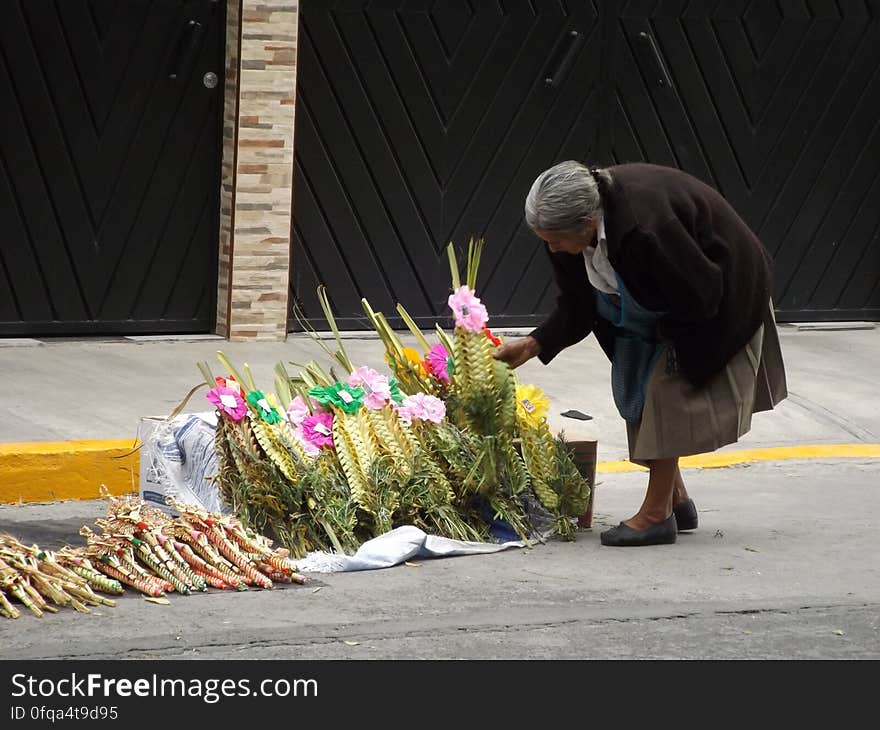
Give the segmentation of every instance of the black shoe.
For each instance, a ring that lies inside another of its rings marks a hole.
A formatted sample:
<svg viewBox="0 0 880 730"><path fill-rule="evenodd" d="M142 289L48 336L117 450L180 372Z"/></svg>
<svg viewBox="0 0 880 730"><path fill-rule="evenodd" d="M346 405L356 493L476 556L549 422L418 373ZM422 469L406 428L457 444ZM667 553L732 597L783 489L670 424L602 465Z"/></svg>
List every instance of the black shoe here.
<svg viewBox="0 0 880 730"><path fill-rule="evenodd" d="M678 532L694 530L698 528L698 513L695 505L692 499L688 498L687 500L673 507L673 512L676 518Z"/></svg>
<svg viewBox="0 0 880 730"><path fill-rule="evenodd" d="M673 512L665 521L643 530L637 530L628 526L622 522L617 526L602 532L600 536L602 546L644 546L662 544L671 544L676 542L677 534L677 529L675 513Z"/></svg>

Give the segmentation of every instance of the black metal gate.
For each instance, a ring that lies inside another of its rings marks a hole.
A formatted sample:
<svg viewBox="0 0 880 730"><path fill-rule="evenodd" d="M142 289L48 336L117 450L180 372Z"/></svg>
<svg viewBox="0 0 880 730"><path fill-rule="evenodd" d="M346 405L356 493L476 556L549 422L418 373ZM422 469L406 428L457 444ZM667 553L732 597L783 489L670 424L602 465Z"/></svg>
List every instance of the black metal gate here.
<svg viewBox="0 0 880 730"><path fill-rule="evenodd" d="M314 326L323 326L313 290L325 282L345 328L361 327L360 296L388 314L399 300L425 325L444 310L448 286L443 249L449 240L463 246L472 234L488 240L480 287L496 325L533 325L551 306L550 274L535 240L522 223L522 203L532 179L550 164L568 158L613 162L644 160L680 167L721 189L760 236L776 259L776 302L781 319L880 319L880 38L877 0L696 0L443 2L303 2L299 51L291 300Z"/></svg>
<svg viewBox="0 0 880 730"><path fill-rule="evenodd" d="M0 0L0 334L149 333L208 331L213 324L216 283L225 21L224 3L199 0Z"/></svg>
<svg viewBox="0 0 880 730"><path fill-rule="evenodd" d="M451 240L461 247L475 234L488 240L479 288L493 315L492 326L526 324L549 305L549 268L534 239L522 226L522 199L536 172L558 157L588 157L595 134L595 90L600 60L596 11L586 2L564 4L554 0L468 3L442 2L342 3L302 3L299 48L291 297L315 326L322 326L314 294L317 283L326 283L343 326L356 329L363 321L359 297L366 296L374 308L390 315L400 300L420 324L430 324L444 308L450 283L444 246Z"/></svg>
<svg viewBox="0 0 880 730"><path fill-rule="evenodd" d="M779 320L880 320L880 8L880 2L819 0L676 0L672 1L636 0L624 3L616 25L611 64L615 81L612 128L614 135L598 154L605 162L640 159L680 167L717 187L754 229L774 257L775 303Z"/></svg>

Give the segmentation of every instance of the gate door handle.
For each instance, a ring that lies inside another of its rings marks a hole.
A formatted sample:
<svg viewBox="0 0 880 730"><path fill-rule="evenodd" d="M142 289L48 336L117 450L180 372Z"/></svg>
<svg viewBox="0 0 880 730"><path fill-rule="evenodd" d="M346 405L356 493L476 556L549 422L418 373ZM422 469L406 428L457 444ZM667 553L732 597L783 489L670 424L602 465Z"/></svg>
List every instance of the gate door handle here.
<svg viewBox="0 0 880 730"><path fill-rule="evenodd" d="M554 74L545 78L545 85L557 89L565 77L584 41L584 34L574 30L571 30L568 35L570 40L569 46L556 71Z"/></svg>
<svg viewBox="0 0 880 730"><path fill-rule="evenodd" d="M197 47L202 27L200 22L193 20L189 20L186 24L178 37L174 50L171 57L169 79L177 81L186 69Z"/></svg>
<svg viewBox="0 0 880 730"><path fill-rule="evenodd" d="M673 85L669 74L660 54L659 50L653 37L649 34L641 31L638 35L638 39L650 47L658 70L661 76L658 80L660 86L666 86L671 89Z"/></svg>

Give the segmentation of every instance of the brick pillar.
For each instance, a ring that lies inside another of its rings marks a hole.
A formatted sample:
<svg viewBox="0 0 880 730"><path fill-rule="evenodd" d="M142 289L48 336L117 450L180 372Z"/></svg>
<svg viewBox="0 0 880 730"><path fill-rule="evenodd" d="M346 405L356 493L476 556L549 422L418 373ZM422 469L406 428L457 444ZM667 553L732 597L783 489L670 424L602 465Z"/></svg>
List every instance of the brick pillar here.
<svg viewBox="0 0 880 730"><path fill-rule="evenodd" d="M216 332L233 340L281 340L286 339L289 279L294 143L294 116L298 6L289 0L227 0L227 25L226 76L217 321Z"/></svg>

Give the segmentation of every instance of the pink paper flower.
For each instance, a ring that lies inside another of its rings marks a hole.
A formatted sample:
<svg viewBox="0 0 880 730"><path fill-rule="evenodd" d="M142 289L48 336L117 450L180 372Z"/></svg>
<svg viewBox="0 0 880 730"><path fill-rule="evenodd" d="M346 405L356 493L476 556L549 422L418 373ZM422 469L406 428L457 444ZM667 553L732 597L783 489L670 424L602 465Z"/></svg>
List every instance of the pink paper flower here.
<svg viewBox="0 0 880 730"><path fill-rule="evenodd" d="M302 425L301 425L293 429L293 433L298 442L302 445L303 449L307 456L312 457L317 457L321 450L321 447L313 443L305 435Z"/></svg>
<svg viewBox="0 0 880 730"><path fill-rule="evenodd" d="M207 392L206 398L222 412L227 414L233 421L238 422L245 416L248 410L247 405L240 392L231 388L223 386L218 386Z"/></svg>
<svg viewBox="0 0 880 730"><path fill-rule="evenodd" d="M472 290L463 285L448 297L448 303L453 311L456 327L460 327L470 332L481 332L489 318L486 308Z"/></svg>
<svg viewBox="0 0 880 730"><path fill-rule="evenodd" d="M302 428L303 438L318 448L328 447L332 448L334 444L332 434L333 414L329 413L315 413L304 418L302 424Z"/></svg>
<svg viewBox="0 0 880 730"><path fill-rule="evenodd" d="M444 402L439 398L422 393L418 393L411 396L407 396L397 410L398 414L402 421L408 425L414 420L423 420L440 424L446 415L446 407Z"/></svg>
<svg viewBox="0 0 880 730"><path fill-rule="evenodd" d="M363 366L357 369L349 375L348 384L354 388L361 388L365 391L364 406L371 410L378 410L385 406L391 399L391 387L387 378L371 368Z"/></svg>
<svg viewBox="0 0 880 730"><path fill-rule="evenodd" d="M295 427L301 426L303 419L311 413L306 403L302 397L298 395L291 402L287 409L288 418L291 424ZM310 398L312 407L311 411L318 412L323 411L322 407L314 398Z"/></svg>
<svg viewBox="0 0 880 730"><path fill-rule="evenodd" d="M445 347L440 343L436 343L430 349L426 356L425 360L431 373L441 382L446 383L450 382L451 359L449 354Z"/></svg>

